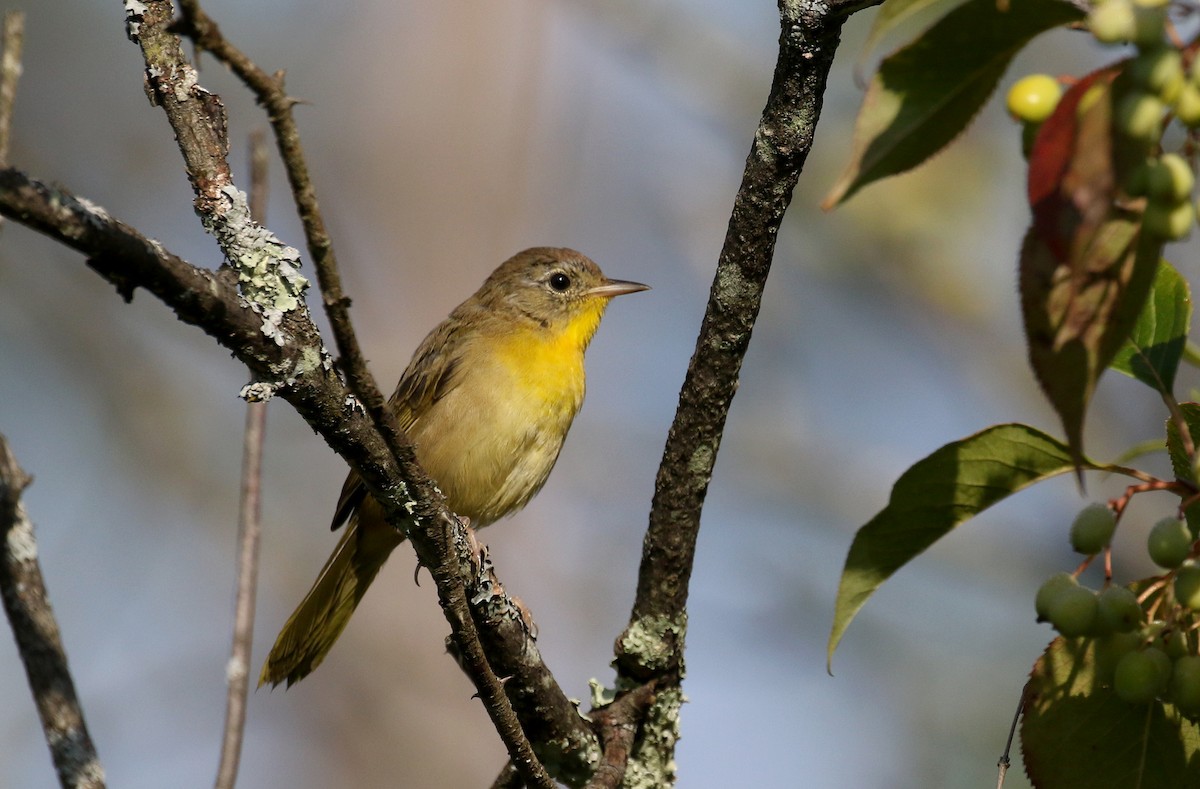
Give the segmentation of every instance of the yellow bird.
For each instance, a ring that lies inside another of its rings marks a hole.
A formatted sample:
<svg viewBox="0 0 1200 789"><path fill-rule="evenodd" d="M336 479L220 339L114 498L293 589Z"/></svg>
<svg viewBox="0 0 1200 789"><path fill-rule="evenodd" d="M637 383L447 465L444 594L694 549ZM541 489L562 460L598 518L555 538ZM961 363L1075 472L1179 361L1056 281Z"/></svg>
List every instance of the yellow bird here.
<svg viewBox="0 0 1200 789"><path fill-rule="evenodd" d="M572 249L532 247L499 265L475 294L457 307L418 347L388 403L414 446L417 458L445 495L450 508L478 529L520 509L543 487L585 394L584 353L612 297L649 289L640 283L608 279L593 261ZM332 529L347 524L340 540L310 590L283 627L262 670L258 684L293 684L308 675L325 658L383 563L405 537L384 521L382 509L352 471L345 482L332 519Z"/></svg>

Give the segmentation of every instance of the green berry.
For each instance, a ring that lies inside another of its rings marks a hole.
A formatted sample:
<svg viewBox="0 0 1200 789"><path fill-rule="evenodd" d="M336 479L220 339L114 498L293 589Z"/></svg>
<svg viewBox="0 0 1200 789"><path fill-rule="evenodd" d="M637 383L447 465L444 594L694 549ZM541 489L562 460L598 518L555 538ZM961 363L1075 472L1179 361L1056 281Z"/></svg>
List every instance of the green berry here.
<svg viewBox="0 0 1200 789"><path fill-rule="evenodd" d="M1115 109L1115 123L1117 130L1129 139L1142 142L1148 145L1158 141L1162 131L1162 120L1166 107L1158 97L1144 92L1136 91L1123 96L1117 103Z"/></svg>
<svg viewBox="0 0 1200 789"><path fill-rule="evenodd" d="M1128 652L1117 662L1114 679L1114 690L1121 699L1129 703L1138 704L1150 702L1166 690L1170 679L1170 660L1161 650L1152 647L1144 650Z"/></svg>
<svg viewBox="0 0 1200 789"><path fill-rule="evenodd" d="M1185 201L1173 204L1154 202L1148 203L1143 214L1143 227L1145 232L1156 238L1171 241L1178 241L1187 237L1196 221L1196 211L1190 202Z"/></svg>
<svg viewBox="0 0 1200 789"><path fill-rule="evenodd" d="M1098 597L1094 591L1077 585L1062 590L1051 602L1048 613L1048 618L1053 627L1062 635L1069 638L1087 635L1096 632L1098 623Z"/></svg>
<svg viewBox="0 0 1200 789"><path fill-rule="evenodd" d="M1103 43L1118 43L1132 40L1137 32L1137 21L1132 3L1127 0L1108 0L1093 7L1089 16L1089 26L1095 38Z"/></svg>
<svg viewBox="0 0 1200 789"><path fill-rule="evenodd" d="M1153 199L1174 204L1188 199L1195 185L1195 176L1189 163L1177 153L1167 153L1148 166L1146 177L1147 194Z"/></svg>
<svg viewBox="0 0 1200 789"><path fill-rule="evenodd" d="M1053 575L1042 584L1037 593L1035 603L1038 621L1049 621L1049 611L1054 600L1066 589L1078 587L1078 580L1071 574L1064 571Z"/></svg>
<svg viewBox="0 0 1200 789"><path fill-rule="evenodd" d="M1176 628L1171 633L1166 642L1165 651L1172 660L1176 660L1181 657L1188 655L1190 651L1187 635L1183 630Z"/></svg>
<svg viewBox="0 0 1200 789"><path fill-rule="evenodd" d="M1140 48L1144 50L1161 46L1164 41L1165 25L1167 14L1166 2L1155 5L1147 5L1134 0L1135 33L1132 40Z"/></svg>
<svg viewBox="0 0 1200 789"><path fill-rule="evenodd" d="M1175 577L1174 586L1175 597L1178 603L1194 611L1200 609L1200 566L1193 563L1186 563L1178 569Z"/></svg>
<svg viewBox="0 0 1200 789"><path fill-rule="evenodd" d="M1179 567L1187 557L1193 541L1190 531L1184 522L1174 517L1160 519L1151 529L1148 536L1147 545L1150 558L1157 565L1167 570Z"/></svg>
<svg viewBox="0 0 1200 789"><path fill-rule="evenodd" d="M1116 526L1115 514L1106 504L1092 503L1083 508L1075 517L1070 532L1070 540L1074 550L1085 555L1092 555L1098 553L1109 545Z"/></svg>
<svg viewBox="0 0 1200 789"><path fill-rule="evenodd" d="M1098 600L1098 610L1100 619L1106 628L1115 632L1131 632L1140 625L1144 617L1142 609L1135 594L1126 587L1111 586L1100 593Z"/></svg>
<svg viewBox="0 0 1200 789"><path fill-rule="evenodd" d="M1173 47L1162 47L1141 53L1130 64L1128 73L1132 79L1149 93L1155 94L1167 104L1173 104L1178 97L1185 80L1181 53Z"/></svg>
<svg viewBox="0 0 1200 789"><path fill-rule="evenodd" d="M1183 84L1175 103L1175 113L1180 122L1191 129L1200 126L1200 86L1190 79ZM1200 57L1195 62L1200 63Z"/></svg>
<svg viewBox="0 0 1200 789"><path fill-rule="evenodd" d="M1172 672L1168 697L1171 703L1187 714L1193 714L1200 713L1200 656L1193 656L1180 657L1175 661Z"/></svg>
<svg viewBox="0 0 1200 789"><path fill-rule="evenodd" d="M1142 645L1143 639L1140 633L1130 632L1126 633L1112 633L1096 639L1095 644L1095 670L1097 679L1101 684L1109 685L1113 683L1116 667L1122 657L1126 654L1134 651Z"/></svg>
<svg viewBox="0 0 1200 789"><path fill-rule="evenodd" d="M1054 78L1046 74L1031 74L1017 81L1009 90L1006 103L1009 113L1015 118L1026 123L1038 124L1050 117L1062 95L1062 87Z"/></svg>

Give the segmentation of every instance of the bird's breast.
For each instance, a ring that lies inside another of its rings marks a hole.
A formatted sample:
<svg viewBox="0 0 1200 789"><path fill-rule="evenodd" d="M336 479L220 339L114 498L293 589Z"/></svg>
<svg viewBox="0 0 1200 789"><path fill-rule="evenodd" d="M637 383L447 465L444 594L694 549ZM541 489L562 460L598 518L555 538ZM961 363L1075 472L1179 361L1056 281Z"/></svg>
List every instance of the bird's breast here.
<svg viewBox="0 0 1200 789"><path fill-rule="evenodd" d="M410 431L420 461L438 483L453 510L472 519L476 526L484 526L522 507L544 484L557 458L566 435L584 397L585 383L582 348L535 332L519 332L501 339L483 340L467 349L457 384L421 417Z"/></svg>

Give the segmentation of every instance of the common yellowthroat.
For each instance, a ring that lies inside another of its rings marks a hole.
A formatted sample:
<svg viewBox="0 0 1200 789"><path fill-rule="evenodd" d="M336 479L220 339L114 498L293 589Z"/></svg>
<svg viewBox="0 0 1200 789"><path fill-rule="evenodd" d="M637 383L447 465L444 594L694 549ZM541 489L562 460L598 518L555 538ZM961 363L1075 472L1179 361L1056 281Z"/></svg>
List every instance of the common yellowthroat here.
<svg viewBox="0 0 1200 789"><path fill-rule="evenodd" d="M584 353L611 298L648 289L644 284L606 278L594 262L573 249L532 247L499 265L475 294L457 307L419 345L388 403L414 446L418 460L443 491L450 509L480 528L520 509L543 487L585 394ZM322 663L383 563L405 537L385 521L382 510L353 471L345 480L332 520L332 529L347 525L337 545L310 590L281 630L262 671L258 684L294 684Z"/></svg>

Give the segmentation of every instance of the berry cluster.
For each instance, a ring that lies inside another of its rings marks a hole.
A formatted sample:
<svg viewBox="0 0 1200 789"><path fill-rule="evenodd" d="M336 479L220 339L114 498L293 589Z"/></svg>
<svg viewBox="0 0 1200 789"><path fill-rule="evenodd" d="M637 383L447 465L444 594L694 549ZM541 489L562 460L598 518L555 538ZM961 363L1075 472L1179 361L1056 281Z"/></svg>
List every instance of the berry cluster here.
<svg viewBox="0 0 1200 789"><path fill-rule="evenodd" d="M1098 81L1081 97L1076 111L1082 116L1104 92L1111 89L1112 117L1118 181L1129 199L1146 198L1142 222L1144 233L1163 241L1178 241L1190 234L1200 208L1191 201L1196 179L1190 162L1178 153L1161 153L1161 142L1165 126L1173 117L1189 129L1200 128L1200 56L1185 64L1184 54L1165 37L1169 0L1099 0L1090 13L1088 24L1096 40L1110 44L1134 43L1137 51L1110 85ZM1024 149L1028 156L1040 125L1050 117L1063 92L1057 80L1047 74L1034 74L1017 81L1010 90L1006 101L1011 116L1024 123Z"/></svg>
<svg viewBox="0 0 1200 789"><path fill-rule="evenodd" d="M1049 621L1063 637L1094 639L1096 680L1126 702L1140 704L1159 699L1172 704L1184 715L1200 721L1200 565L1196 562L1198 545L1186 522L1172 516L1158 521L1149 532L1147 547L1150 557L1165 573L1137 584L1138 591L1108 582L1101 591L1081 586L1077 576L1087 563L1074 573L1061 572L1049 578L1038 591L1035 604L1039 621ZM1117 525L1117 514L1106 504L1090 504L1075 517L1070 534L1072 547L1089 558L1108 550Z"/></svg>

